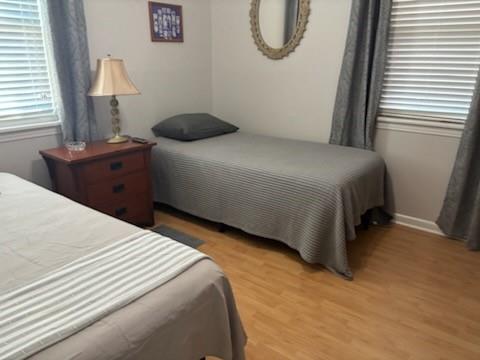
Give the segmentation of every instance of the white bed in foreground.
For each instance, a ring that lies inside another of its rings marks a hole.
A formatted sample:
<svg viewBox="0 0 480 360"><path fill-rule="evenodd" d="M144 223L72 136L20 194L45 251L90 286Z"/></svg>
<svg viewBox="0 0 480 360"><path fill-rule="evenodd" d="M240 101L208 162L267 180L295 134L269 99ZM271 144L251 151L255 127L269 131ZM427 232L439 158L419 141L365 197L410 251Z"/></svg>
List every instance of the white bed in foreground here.
<svg viewBox="0 0 480 360"><path fill-rule="evenodd" d="M22 352L15 351L10 355L12 340L20 344L25 336L11 337L11 331L1 333L12 323L2 325L1 321L10 305L6 300L13 291L20 291L52 274L58 274L60 268L70 269L73 262L83 259L107 247L111 247L139 233L140 229L85 207L10 174L0 173L0 310L4 304L4 313L0 318L0 359L21 359L29 357L35 359L158 359L193 360L212 355L225 359L243 359L246 339L237 311L229 283L222 271L209 259L186 251L196 259L161 285L133 300L117 299L117 309L113 308L88 326L84 324L70 334L64 327L55 341L48 340L46 345L33 344L33 353L31 345ZM26 317L17 317L18 325ZM171 240L163 239L164 244L170 244ZM69 275L75 279L75 273Z"/></svg>

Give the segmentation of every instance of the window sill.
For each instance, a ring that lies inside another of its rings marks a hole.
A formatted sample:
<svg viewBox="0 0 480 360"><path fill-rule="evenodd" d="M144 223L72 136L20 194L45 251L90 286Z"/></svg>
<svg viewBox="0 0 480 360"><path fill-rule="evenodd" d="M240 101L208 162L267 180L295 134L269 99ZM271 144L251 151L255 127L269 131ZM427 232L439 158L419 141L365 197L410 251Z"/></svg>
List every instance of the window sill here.
<svg viewBox="0 0 480 360"><path fill-rule="evenodd" d="M61 133L60 122L48 122L44 123L32 124L28 125L4 128L0 128L0 143L5 142L9 142L27 139L50 136L57 135Z"/></svg>
<svg viewBox="0 0 480 360"><path fill-rule="evenodd" d="M421 120L405 119L400 119L392 117L379 116L377 120L377 129L388 130L421 134L459 138L462 136L464 125L454 124L445 124L447 123L431 125L433 124Z"/></svg>

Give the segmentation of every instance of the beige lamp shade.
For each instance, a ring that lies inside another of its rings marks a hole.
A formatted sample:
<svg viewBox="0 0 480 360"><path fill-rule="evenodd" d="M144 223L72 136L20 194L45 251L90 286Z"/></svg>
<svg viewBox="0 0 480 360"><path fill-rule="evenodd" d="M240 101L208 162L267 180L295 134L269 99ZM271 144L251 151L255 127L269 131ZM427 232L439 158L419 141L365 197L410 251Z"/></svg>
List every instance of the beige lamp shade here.
<svg viewBox="0 0 480 360"><path fill-rule="evenodd" d="M88 94L90 96L102 96L125 95L138 95L140 93L130 79L124 65L123 60L108 57L106 58L97 60L97 70L94 82Z"/></svg>

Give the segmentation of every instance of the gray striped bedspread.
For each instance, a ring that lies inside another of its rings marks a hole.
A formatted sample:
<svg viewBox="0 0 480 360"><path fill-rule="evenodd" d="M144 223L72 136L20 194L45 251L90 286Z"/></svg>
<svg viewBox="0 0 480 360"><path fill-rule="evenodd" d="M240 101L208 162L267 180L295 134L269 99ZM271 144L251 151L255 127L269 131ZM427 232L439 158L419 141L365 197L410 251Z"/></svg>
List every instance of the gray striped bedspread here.
<svg viewBox="0 0 480 360"><path fill-rule="evenodd" d="M252 234L281 241L299 252L302 258L309 263L318 263L347 278L352 278L352 272L348 263L346 241L356 239L355 226L361 222L361 215L371 208L380 207L384 205L384 189L385 167L383 159L374 152L333 145L277 138L239 132L192 142L184 142L163 138L156 138L158 145L153 151L153 169L155 200L203 218L233 226Z"/></svg>
<svg viewBox="0 0 480 360"><path fill-rule="evenodd" d="M83 257L56 270L44 277L27 285L0 295L0 360L16 360L23 359L83 329L135 300L172 279L206 256L199 252L170 239L148 231L141 231Z"/></svg>

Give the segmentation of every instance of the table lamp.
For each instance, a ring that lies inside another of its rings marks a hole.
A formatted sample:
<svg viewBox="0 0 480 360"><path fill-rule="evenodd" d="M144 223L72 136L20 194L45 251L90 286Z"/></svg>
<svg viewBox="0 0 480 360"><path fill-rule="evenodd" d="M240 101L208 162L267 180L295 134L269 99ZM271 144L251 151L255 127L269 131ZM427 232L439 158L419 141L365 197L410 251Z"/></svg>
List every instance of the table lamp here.
<svg viewBox="0 0 480 360"><path fill-rule="evenodd" d="M138 95L140 93L130 79L127 72L122 59L111 58L109 54L108 58L98 59L97 64L96 76L93 84L88 93L89 96L111 96L110 105L111 105L112 125L112 129L114 136L106 141L111 144L116 144L128 141L127 137L121 135L119 111L118 107L119 103L116 96L123 95Z"/></svg>

